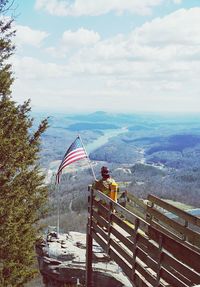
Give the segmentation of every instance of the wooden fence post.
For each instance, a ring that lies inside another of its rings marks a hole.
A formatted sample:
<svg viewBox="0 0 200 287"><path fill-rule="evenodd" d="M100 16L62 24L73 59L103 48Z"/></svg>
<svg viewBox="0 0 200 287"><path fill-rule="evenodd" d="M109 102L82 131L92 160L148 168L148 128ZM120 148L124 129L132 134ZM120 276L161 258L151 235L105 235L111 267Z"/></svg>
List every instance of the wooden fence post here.
<svg viewBox="0 0 200 287"><path fill-rule="evenodd" d="M162 243L163 239L161 234L159 237L159 247L158 262L157 276L156 283L156 287L158 287L160 284L160 273L162 265Z"/></svg>
<svg viewBox="0 0 200 287"><path fill-rule="evenodd" d="M93 208L92 210L93 204L93 190L89 185L88 190L90 193L90 195L88 197L88 219L87 226L86 245L86 286L88 287L92 287L92 247L93 243L92 232L92 214Z"/></svg>
<svg viewBox="0 0 200 287"><path fill-rule="evenodd" d="M135 282L135 269L136 257L137 241L137 233L139 226L139 220L137 217L135 220L134 226L135 226L134 230L133 241L134 247L133 245L133 250L132 265L132 283L134 287L135 285L134 286Z"/></svg>
<svg viewBox="0 0 200 287"><path fill-rule="evenodd" d="M113 205L111 201L109 203L109 213L107 221L108 219L108 230L107 241L108 239L107 246L107 255L109 255L110 249L110 241L111 227L112 223L111 220L113 208Z"/></svg>

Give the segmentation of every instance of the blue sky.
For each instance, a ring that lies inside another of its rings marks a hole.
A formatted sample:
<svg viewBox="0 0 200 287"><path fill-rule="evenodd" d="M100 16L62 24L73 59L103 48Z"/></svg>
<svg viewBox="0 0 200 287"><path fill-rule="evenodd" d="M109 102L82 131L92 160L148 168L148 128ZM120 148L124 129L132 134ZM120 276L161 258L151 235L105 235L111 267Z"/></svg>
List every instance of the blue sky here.
<svg viewBox="0 0 200 287"><path fill-rule="evenodd" d="M85 0L31 0L27 1L15 0L16 12L16 53L12 59L16 80L13 86L13 99L20 103L31 97L32 106L34 110L40 110L68 112L91 112L97 110L120 112L167 112L196 113L200 112L200 4L200 0Z"/></svg>

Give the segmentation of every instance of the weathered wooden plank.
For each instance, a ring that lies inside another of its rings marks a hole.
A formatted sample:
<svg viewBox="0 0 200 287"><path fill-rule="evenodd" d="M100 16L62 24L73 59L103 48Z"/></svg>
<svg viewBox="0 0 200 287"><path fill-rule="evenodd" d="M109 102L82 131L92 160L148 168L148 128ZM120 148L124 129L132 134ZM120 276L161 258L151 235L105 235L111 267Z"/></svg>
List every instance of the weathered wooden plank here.
<svg viewBox="0 0 200 287"><path fill-rule="evenodd" d="M186 283L188 281L192 282L194 284L200 284L200 274L191 269L185 265L183 264L175 258L166 253L163 253L162 256L162 263L165 268L165 269L174 274L176 274L176 277ZM188 280L184 280L185 277ZM174 270L175 272L172 271Z"/></svg>
<svg viewBox="0 0 200 287"><path fill-rule="evenodd" d="M129 193L131 200L132 201L137 205L139 206L144 210L146 210L147 206L145 203L133 194L131 193Z"/></svg>
<svg viewBox="0 0 200 287"><path fill-rule="evenodd" d="M157 271L158 265L156 261L151 258L148 254L138 247L137 249L137 253L136 254L138 258L148 266L148 268L152 269L155 273Z"/></svg>
<svg viewBox="0 0 200 287"><path fill-rule="evenodd" d="M200 234L195 232L192 230L171 219L157 210L153 208L148 207L147 212L149 213L157 219L175 230L175 232L179 232L180 234L184 235L189 238L190 242L193 242L194 245L200 246Z"/></svg>
<svg viewBox="0 0 200 287"><path fill-rule="evenodd" d="M142 213L139 209L135 209L135 215L134 213L127 210L127 209L123 207L119 204L111 199L107 196L101 192L97 190L94 190L94 194L99 198L105 202L109 205L110 202L112 202L114 209L118 212L124 215L125 218L131 222L134 222L134 219L137 217L141 220L145 222L145 213Z"/></svg>
<svg viewBox="0 0 200 287"><path fill-rule="evenodd" d="M138 233L137 236L137 244L144 252L148 252L149 248L149 239L145 236L141 235L143 234Z"/></svg>
<svg viewBox="0 0 200 287"><path fill-rule="evenodd" d="M163 240L163 248L164 248L169 252L176 258L182 262L198 272L200 272L200 254L182 244L174 240L170 237L150 226L149 227L149 237L158 243L160 234L162 234Z"/></svg>
<svg viewBox="0 0 200 287"><path fill-rule="evenodd" d="M184 281L179 279L178 277L171 273L166 270L167 269L161 268L160 272L161 278L165 280L169 285L170 283L170 286L180 287L184 287L193 286L193 285L190 281L184 282Z"/></svg>
<svg viewBox="0 0 200 287"><path fill-rule="evenodd" d="M131 261L132 259L131 254L127 252L123 247L122 249L122 246L117 243L114 239L111 239L111 245L113 249L117 251L117 254L118 252L123 259L125 259L131 266Z"/></svg>
<svg viewBox="0 0 200 287"><path fill-rule="evenodd" d="M107 242L108 240L107 233L102 229L95 223L93 223L93 229L97 232L95 233L99 233L103 239Z"/></svg>
<svg viewBox="0 0 200 287"><path fill-rule="evenodd" d="M155 281L154 278L144 269L137 263L136 264L136 269L137 273L135 273L135 277L133 283L137 286L145 287L149 287L149 283L148 286L145 282L145 281L149 282L152 286L156 286L154 285ZM121 267L124 272L128 277L131 281L131 269L123 260L123 259L118 256L112 248L110 251L110 257ZM139 282L139 285L136 283ZM159 287L163 287L162 285Z"/></svg>
<svg viewBox="0 0 200 287"><path fill-rule="evenodd" d="M125 237L123 237L123 235L115 229L116 228L111 227L111 234L112 234L117 237L118 240L120 240L120 243L125 245L123 246L129 248L130 252L133 248L133 243ZM100 227L99 226L95 221L93 224L93 226L94 230L101 235L106 242L108 242L108 233L106 232ZM111 243L113 240L114 239L110 239ZM121 245L120 248L122 248ZM97 217L98 219L98 214Z"/></svg>
<svg viewBox="0 0 200 287"><path fill-rule="evenodd" d="M104 215L105 219L108 215L109 211L108 206L104 205L99 201L98 202L95 198L93 202L94 205L98 210L100 212Z"/></svg>
<svg viewBox="0 0 200 287"><path fill-rule="evenodd" d="M137 262L136 261L135 267L139 274L141 274L147 281L148 282L153 286L156 286L156 278L151 275L150 272L147 271L147 269L145 269ZM162 287L165 285L160 284L161 287L162 285Z"/></svg>
<svg viewBox="0 0 200 287"><path fill-rule="evenodd" d="M199 226L200 228L200 218L199 218L188 213L168 203L153 195L148 195L148 200L157 205L163 208L168 211L173 213L194 225Z"/></svg>
<svg viewBox="0 0 200 287"><path fill-rule="evenodd" d="M132 242L126 237L116 229L112 226L111 229L111 233L123 244L131 251L132 251L134 246L133 243L134 242Z"/></svg>
<svg viewBox="0 0 200 287"><path fill-rule="evenodd" d="M113 235L122 243L132 252L133 248L133 243L130 238L125 237L124 235L113 226L112 225L110 230ZM105 226L107 229L108 227L108 223L105 219L98 215L99 214L95 211L93 211L93 215L94 219L93 226L99 225L95 223L95 221L96 221L100 223L101 226L98 227ZM101 231L104 233L105 235L105 231ZM101 235L103 236L102 233ZM140 236L139 237L140 239Z"/></svg>
<svg viewBox="0 0 200 287"><path fill-rule="evenodd" d="M191 269L175 259L174 257L169 257L171 256L163 251L162 254L162 268L161 278L165 279L168 283L176 282L177 283L173 286L185 286L190 286L192 281L193 284L199 284L200 282L200 274ZM150 268L154 271L158 270L157 269L158 247L154 245L150 242L148 242L148 248L147 252L144 252L144 249L142 245L142 249L138 247L137 250L137 257L145 263ZM141 237L140 235L140 239L141 241ZM164 275L163 277L162 275L163 273ZM186 285L189 284L190 282L190 285ZM143 243L144 245L144 240Z"/></svg>
<svg viewBox="0 0 200 287"><path fill-rule="evenodd" d="M182 244L183 244L187 247L192 249L197 252L200 253L200 248L199 248L196 246L195 246L188 242L183 240L183 238L179 238L176 234L175 236L174 233L170 232L168 228L167 230L167 227L165 227L158 223L153 221L152 221L148 223L150 224L149 225L154 228L161 231L163 233L169 236L176 241L177 241Z"/></svg>
<svg viewBox="0 0 200 287"><path fill-rule="evenodd" d="M104 226L107 228L108 228L108 224L109 224L106 220L106 219L101 216L94 210L93 211L93 223L95 220L98 221L99 225Z"/></svg>
<svg viewBox="0 0 200 287"><path fill-rule="evenodd" d="M148 240L147 239L141 240L142 236L142 235L137 234L137 240L136 244L141 246L139 247L143 247L141 248L140 249L137 245L136 252L136 257L137 257L147 265L148 267L156 272L157 270L157 264L155 260L151 259L151 257L146 253L141 249L143 249L144 245L143 246L144 242L147 244L148 244ZM129 249L130 253L131 252L133 251L134 245L132 241L132 240L126 238L119 232L114 228L112 226L112 234L121 241L119 242L122 243ZM158 248L154 247L154 252L156 248L157 254L158 252ZM131 264L132 260L128 262ZM127 258L126 260L128 260ZM147 251L147 248L146 249ZM156 258L157 260L157 257Z"/></svg>
<svg viewBox="0 0 200 287"><path fill-rule="evenodd" d="M118 214L112 214L111 220L118 225L124 230L132 236L134 233L134 228L128 225L124 220L124 219L119 218Z"/></svg>
<svg viewBox="0 0 200 287"><path fill-rule="evenodd" d="M112 259L121 267L123 271L128 277L129 279L131 275L131 268L116 254L115 254L111 249L110 254L111 259ZM107 246L106 242L103 241L98 235L94 229L93 228L93 233L92 231L93 237L98 244L99 244L105 251Z"/></svg>
<svg viewBox="0 0 200 287"><path fill-rule="evenodd" d="M200 274L197 272L176 259L176 258L172 256L167 252L166 253L163 249L162 256L162 266L167 270L172 273L175 269L176 277L178 278L184 282L192 281L195 284L200 284ZM141 251L148 255L148 259L151 258L156 262L157 262L158 254L158 246L157 246L150 241L138 234L138 238L137 245L138 243L138 248L137 252L139 257L139 251L141 248ZM147 260L147 265L151 266L152 269L155 270L155 265L149 265ZM140 257L141 260L145 262L144 258Z"/></svg>
<svg viewBox="0 0 200 287"><path fill-rule="evenodd" d="M131 279L131 274L129 274L131 267L128 265L130 264L130 266L132 261L131 252L130 254L120 245L113 239L111 237L110 242L110 247L109 254L112 259L120 266L130 279ZM151 274L151 273L144 269L140 264L136 262L135 267L139 274L142 274L140 279L141 281L143 276L152 286L155 286L155 279ZM93 237L102 247L105 251L107 248L107 242L102 240L98 235L98 233L106 239L106 236L102 230L95 224L94 224L93 228L93 232L97 235ZM124 258L128 263L128 264L124 262ZM161 284L160 286L165 286ZM128 269L128 274L127 272Z"/></svg>
<svg viewBox="0 0 200 287"><path fill-rule="evenodd" d="M127 224L124 220L119 217L120 215L114 211L113 212L111 216L111 221L115 223L121 227L124 230L132 236L134 233L134 228ZM106 218L104 219L108 218L109 213L109 209L105 206L103 205L98 201L94 200L94 205L98 210L102 217Z"/></svg>

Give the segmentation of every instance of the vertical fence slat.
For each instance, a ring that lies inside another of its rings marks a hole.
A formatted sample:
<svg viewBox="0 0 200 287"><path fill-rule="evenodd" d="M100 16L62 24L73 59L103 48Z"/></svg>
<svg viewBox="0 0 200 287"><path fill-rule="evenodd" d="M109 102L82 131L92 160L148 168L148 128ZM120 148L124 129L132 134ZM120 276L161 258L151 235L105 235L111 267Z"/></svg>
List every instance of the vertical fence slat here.
<svg viewBox="0 0 200 287"><path fill-rule="evenodd" d="M160 235L159 238L159 245L158 254L158 258L157 265L158 263L157 268L157 278L156 287L158 287L160 284L161 271L162 261L161 263L162 259L162 235Z"/></svg>
<svg viewBox="0 0 200 287"><path fill-rule="evenodd" d="M88 198L88 207L89 205L88 212L88 221L87 226L86 245L86 285L87 287L91 287L92 285L92 248L93 244L92 229L92 213L93 207L92 209L93 203L93 190L94 189L90 188L87 190L90 191L90 194Z"/></svg>
<svg viewBox="0 0 200 287"><path fill-rule="evenodd" d="M112 223L111 218L112 220L112 215L113 207L112 202L109 203L109 207L108 222L108 232L107 239L108 237L107 241L108 239L107 246L107 255L109 255L110 249L110 243L111 227Z"/></svg>
<svg viewBox="0 0 200 287"><path fill-rule="evenodd" d="M137 233L139 225L139 220L137 217L135 220L134 226L135 225L133 237L133 252L132 257L133 255L132 260L132 277L131 275L132 279L131 277L133 284L135 281L135 271L136 257L137 241Z"/></svg>

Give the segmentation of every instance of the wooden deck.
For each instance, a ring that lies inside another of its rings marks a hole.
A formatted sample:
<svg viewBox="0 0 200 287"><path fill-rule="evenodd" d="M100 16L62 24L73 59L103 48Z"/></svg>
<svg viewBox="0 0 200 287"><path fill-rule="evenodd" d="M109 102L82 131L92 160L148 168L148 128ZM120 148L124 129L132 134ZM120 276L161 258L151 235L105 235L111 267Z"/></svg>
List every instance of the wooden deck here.
<svg viewBox="0 0 200 287"><path fill-rule="evenodd" d="M127 210L100 192L95 190L90 189L88 210L87 247L87 266L86 283L87 287L96 286L92 280L92 243L94 238L110 257L118 264L129 279L133 286L138 287L182 287L197 286L200 282L200 234L198 229L200 226L200 219L185 212L156 197L149 195L147 205L138 199L135 200L135 208L134 213ZM179 220L169 219L164 212L171 212L175 213ZM100 200L95 199L100 198Z"/></svg>

